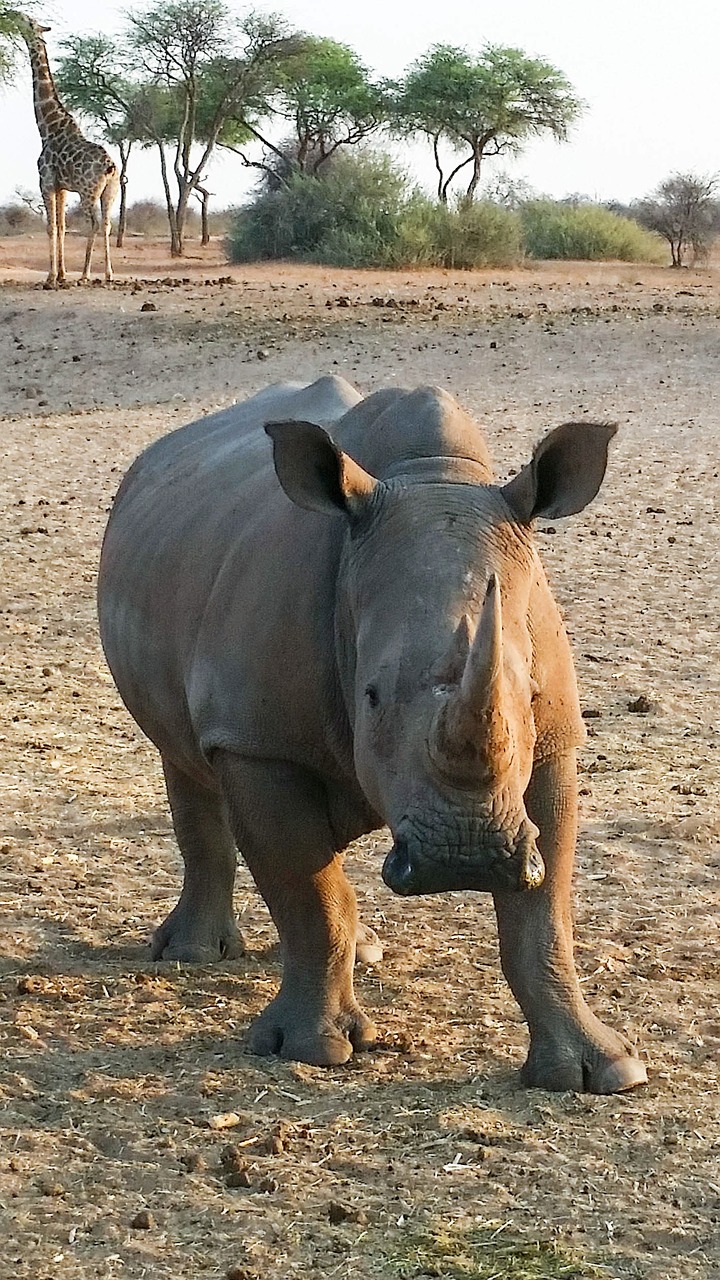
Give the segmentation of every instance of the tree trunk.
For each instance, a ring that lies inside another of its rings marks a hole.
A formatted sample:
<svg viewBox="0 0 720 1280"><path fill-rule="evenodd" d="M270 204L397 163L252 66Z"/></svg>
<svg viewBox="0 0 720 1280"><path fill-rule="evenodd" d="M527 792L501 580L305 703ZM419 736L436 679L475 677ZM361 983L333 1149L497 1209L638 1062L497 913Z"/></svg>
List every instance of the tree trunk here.
<svg viewBox="0 0 720 1280"><path fill-rule="evenodd" d="M174 233L171 239L171 257L182 257L184 253L184 231L191 188L188 184L183 183L175 212L175 222Z"/></svg>
<svg viewBox="0 0 720 1280"><path fill-rule="evenodd" d="M439 135L433 135L433 152L436 170L438 175L438 182L437 193L438 199L441 203L446 204L448 200L447 193L447 185L444 180L444 175L439 155Z"/></svg>
<svg viewBox="0 0 720 1280"><path fill-rule="evenodd" d="M127 213L127 177L120 177L120 200L116 242L116 248L122 248L124 244L124 239L126 231Z"/></svg>
<svg viewBox="0 0 720 1280"><path fill-rule="evenodd" d="M181 236L178 236L178 231L176 211L174 206L168 177L166 156L162 142L158 140L157 144L160 158L161 173L166 202L166 206L170 233L170 251L172 257L181 256L182 252Z"/></svg>
<svg viewBox="0 0 720 1280"><path fill-rule="evenodd" d="M123 248L127 222L127 188L128 182L127 171L130 151L130 147L120 143L121 166L119 175L120 189L120 201L116 242L116 248Z"/></svg>
<svg viewBox="0 0 720 1280"><path fill-rule="evenodd" d="M201 245L206 246L210 243L209 220L209 193L203 193L201 209Z"/></svg>
<svg viewBox="0 0 720 1280"><path fill-rule="evenodd" d="M196 195L200 196L201 208L201 245L206 246L210 243L209 220L209 205L210 193L204 186L196 185Z"/></svg>
<svg viewBox="0 0 720 1280"><path fill-rule="evenodd" d="M466 193L466 198L468 203L472 203L474 199L475 193L480 182L482 155L477 148L474 148L472 160L473 166L473 171Z"/></svg>

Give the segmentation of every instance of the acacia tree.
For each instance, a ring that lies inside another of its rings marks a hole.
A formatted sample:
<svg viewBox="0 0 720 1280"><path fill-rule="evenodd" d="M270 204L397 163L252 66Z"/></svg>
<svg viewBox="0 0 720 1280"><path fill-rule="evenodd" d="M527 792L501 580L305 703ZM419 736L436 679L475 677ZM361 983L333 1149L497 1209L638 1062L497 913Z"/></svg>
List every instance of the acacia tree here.
<svg viewBox="0 0 720 1280"><path fill-rule="evenodd" d="M472 201L480 180L483 161L490 156L518 152L529 138L547 133L562 141L584 107L561 70L542 60L529 58L520 49L488 45L476 58L464 50L448 45L435 45L413 65L395 91L394 128L406 136L423 134L431 140L438 178L437 197L447 204L450 185L462 170L471 169L465 197ZM442 156L443 143L461 159L447 163Z"/></svg>
<svg viewBox="0 0 720 1280"><path fill-rule="evenodd" d="M0 83L10 79L14 68L15 54L13 37L16 33L15 25L11 16L10 17L3 5L0 9Z"/></svg>
<svg viewBox="0 0 720 1280"><path fill-rule="evenodd" d="M683 267L686 253L690 248L696 260L706 257L720 229L720 208L715 197L719 181L716 176L705 177L688 173L675 173L662 183L654 194L639 202L631 211L638 221L667 240L670 246L673 268Z"/></svg>
<svg viewBox="0 0 720 1280"><path fill-rule="evenodd" d="M203 182L207 166L231 118L242 118L244 112L259 111L259 101L272 79L272 72L296 47L278 18L250 15L239 22L232 21L224 0L177 0L128 15L130 50L140 61L150 80L143 88L141 110L146 139L158 147L171 236L171 255L183 255L183 234L190 198ZM170 167L174 175L176 191L172 191ZM166 149L170 146L172 153L169 167Z"/></svg>
<svg viewBox="0 0 720 1280"><path fill-rule="evenodd" d="M10 5L0 0L0 84L10 81L13 77L16 67L16 55L22 42L20 32L22 24L20 14ZM23 5L23 12L32 16L37 7L33 0L28 0Z"/></svg>
<svg viewBox="0 0 720 1280"><path fill-rule="evenodd" d="M246 132L246 139L262 143L263 156L249 155L245 147L235 142L222 142L241 157L244 165L262 170L271 188L288 184L295 173L316 176L341 150L363 142L388 119L389 97L384 87L372 81L366 68L348 46L323 37L305 36L297 41L295 51L279 65L276 87L267 94L264 104L266 119L257 110L254 116L246 110L237 114L236 123ZM279 118L287 122L291 133L279 144L269 137L268 122Z"/></svg>
<svg viewBox="0 0 720 1280"><path fill-rule="evenodd" d="M138 87L118 71L117 43L100 34L88 36L74 36L62 41L63 54L58 63L55 76L59 91L69 107L100 125L105 140L117 147L120 155L120 204L117 233L117 246L122 247L126 230L127 206L128 165L133 143L138 140L140 128L137 109Z"/></svg>
<svg viewBox="0 0 720 1280"><path fill-rule="evenodd" d="M327 38L307 37L298 53L283 66L275 111L292 125L294 136L295 165L298 171L316 173L340 148L360 144L383 124L388 114L387 96L382 87L371 80L367 70L354 52L347 46Z"/></svg>

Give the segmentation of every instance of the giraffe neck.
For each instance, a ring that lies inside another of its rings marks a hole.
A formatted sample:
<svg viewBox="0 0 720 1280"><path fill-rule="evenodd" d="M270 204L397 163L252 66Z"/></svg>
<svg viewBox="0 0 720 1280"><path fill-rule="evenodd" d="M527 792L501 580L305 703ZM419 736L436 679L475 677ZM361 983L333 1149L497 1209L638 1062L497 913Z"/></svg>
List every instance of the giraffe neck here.
<svg viewBox="0 0 720 1280"><path fill-rule="evenodd" d="M79 132L78 127L59 99L50 69L46 47L39 35L27 40L33 78L34 107L37 124L43 143L47 142L53 133L64 132Z"/></svg>

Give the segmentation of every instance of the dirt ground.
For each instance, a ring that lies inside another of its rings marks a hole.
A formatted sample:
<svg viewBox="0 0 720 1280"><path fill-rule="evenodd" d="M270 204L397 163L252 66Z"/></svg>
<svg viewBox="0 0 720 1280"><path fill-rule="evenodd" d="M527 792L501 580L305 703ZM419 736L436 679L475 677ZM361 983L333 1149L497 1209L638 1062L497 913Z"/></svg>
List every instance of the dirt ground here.
<svg viewBox="0 0 720 1280"><path fill-rule="evenodd" d="M718 951L720 848L720 405L720 274L618 265L556 264L515 272L338 272L300 267L229 268L216 247L171 264L162 245L137 242L116 259L116 285L44 293L45 241L0 240L0 492L1 760L0 861L0 1275L26 1280L329 1277L602 1277L698 1280L720 1275L720 957ZM367 392L382 385L442 384L484 423L501 477L520 464L547 426L585 415L621 424L604 489L584 515L538 529L538 540L573 640L589 735L580 763L583 806L577 877L578 968L594 1011L637 1041L650 1069L647 1087L610 1099L523 1091L517 1081L527 1033L499 970L494 920L487 900L457 894L402 902L379 879L384 833L358 843L347 861L365 920L383 935L386 959L357 973L360 997L383 1031L378 1049L334 1070L255 1059L242 1051L247 1025L277 988L280 972L271 923L241 867L236 902L249 952L243 959L205 970L150 963L146 939L176 900L181 875L155 754L125 713L103 663L95 628L94 585L100 540L111 496L135 453L165 431L275 381L336 371ZM642 694L648 712L628 710Z"/></svg>

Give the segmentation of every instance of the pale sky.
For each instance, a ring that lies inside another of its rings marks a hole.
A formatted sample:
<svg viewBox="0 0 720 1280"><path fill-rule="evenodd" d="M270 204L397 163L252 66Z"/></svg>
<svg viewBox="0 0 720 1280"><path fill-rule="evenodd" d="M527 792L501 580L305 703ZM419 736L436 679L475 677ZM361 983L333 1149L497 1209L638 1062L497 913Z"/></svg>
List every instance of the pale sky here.
<svg viewBox="0 0 720 1280"><path fill-rule="evenodd" d="M547 140L533 142L517 160L495 162L503 169L526 180L534 189L558 197L579 191L596 198L627 200L646 194L674 170L711 174L720 170L720 17L715 0L567 0L501 0L493 5L467 0L402 0L284 0L240 5L231 0L231 7L241 13L252 7L283 14L294 27L347 42L378 75L397 76L433 43L444 42L478 50L486 43L510 44L553 63L564 72L588 106L566 145ZM12 198L16 187L36 191L39 141L33 113L29 68L24 58L16 86L0 92L0 203ZM96 0L49 0L43 11L52 30L46 38L52 63L63 35L100 31L116 34L122 27L121 13L129 6ZM216 207L240 202L251 181L236 158L220 154L208 173ZM150 154L138 154L130 169L129 200L161 195L157 162ZM429 150L418 146L405 155L418 179L431 187L433 171Z"/></svg>

